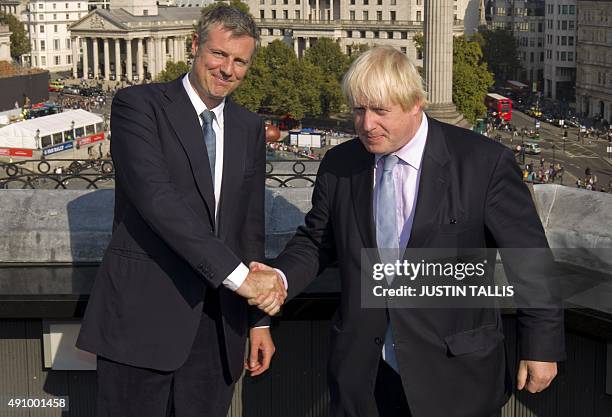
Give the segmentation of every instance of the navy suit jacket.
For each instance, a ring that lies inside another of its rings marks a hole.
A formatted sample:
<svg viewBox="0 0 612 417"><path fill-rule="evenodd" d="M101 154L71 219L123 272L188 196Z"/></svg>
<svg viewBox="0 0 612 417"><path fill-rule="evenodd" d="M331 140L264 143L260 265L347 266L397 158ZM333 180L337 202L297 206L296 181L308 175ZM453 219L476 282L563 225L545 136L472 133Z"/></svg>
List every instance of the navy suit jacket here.
<svg viewBox="0 0 612 417"><path fill-rule="evenodd" d="M260 313L250 308L245 300L223 286L222 282L241 263L264 258L264 216L265 148L263 120L227 98L224 110L224 155L222 187L216 223L214 193L207 153L198 118L180 79L171 82L131 87L118 91L113 101L111 116L112 139L111 150L116 172L115 205L113 233L101 265L89 300L77 346L115 361L130 365L168 371L178 369L187 359L197 331L206 292L214 291L219 300L223 325L224 349L233 378L238 378L243 368L245 341L249 325L266 324L268 320Z"/></svg>

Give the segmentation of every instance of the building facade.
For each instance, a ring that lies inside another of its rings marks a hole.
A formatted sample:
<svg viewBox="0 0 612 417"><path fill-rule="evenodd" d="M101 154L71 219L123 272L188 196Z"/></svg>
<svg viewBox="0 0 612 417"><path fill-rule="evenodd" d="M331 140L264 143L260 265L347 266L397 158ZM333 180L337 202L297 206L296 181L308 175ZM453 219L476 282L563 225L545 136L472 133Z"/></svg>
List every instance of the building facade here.
<svg viewBox="0 0 612 417"><path fill-rule="evenodd" d="M12 14L18 17L26 10L27 6L27 0L0 0L0 13Z"/></svg>
<svg viewBox="0 0 612 417"><path fill-rule="evenodd" d="M576 68L576 25L577 7L576 0L546 0L545 8L546 30L544 77L544 96L556 100L563 100L567 102L574 102L575 98Z"/></svg>
<svg viewBox="0 0 612 417"><path fill-rule="evenodd" d="M545 57L544 52L545 30L544 0L490 0L487 4L486 15L488 23L490 29L505 29L512 32L516 40L518 53L522 68L518 73L514 74L514 78L529 85L531 90L542 91L544 79L544 65Z"/></svg>
<svg viewBox="0 0 612 417"><path fill-rule="evenodd" d="M605 120L612 124L612 3L608 0L592 0L586 1L578 0L577 36L576 85L576 99L577 111L581 114L586 116Z"/></svg>
<svg viewBox="0 0 612 417"><path fill-rule="evenodd" d="M112 3L110 10L95 9L82 19L71 26L73 64L71 68L74 77L113 80L141 81L145 79L154 79L165 67L168 61L187 61L187 45L200 15L200 7L174 7L158 6L154 0L117 0Z"/></svg>
<svg viewBox="0 0 612 417"><path fill-rule="evenodd" d="M11 54L11 46L10 37L11 33L8 25L0 25L0 61L12 61Z"/></svg>
<svg viewBox="0 0 612 417"><path fill-rule="evenodd" d="M262 46L278 39L292 45L297 56L301 57L306 49L310 48L318 38L333 38L345 53L350 54L362 44L375 45L390 45L405 53L422 66L422 56L417 52L413 39L414 35L423 33L424 9L424 0L245 0L261 29ZM482 0L454 0L454 34L474 33L482 19Z"/></svg>
<svg viewBox="0 0 612 417"><path fill-rule="evenodd" d="M31 41L31 53L22 55L22 65L44 68L52 72L71 70L73 64L72 43L69 30L69 26L87 14L88 8L87 0L32 0L29 4L27 10L21 14L21 20L25 25Z"/></svg>

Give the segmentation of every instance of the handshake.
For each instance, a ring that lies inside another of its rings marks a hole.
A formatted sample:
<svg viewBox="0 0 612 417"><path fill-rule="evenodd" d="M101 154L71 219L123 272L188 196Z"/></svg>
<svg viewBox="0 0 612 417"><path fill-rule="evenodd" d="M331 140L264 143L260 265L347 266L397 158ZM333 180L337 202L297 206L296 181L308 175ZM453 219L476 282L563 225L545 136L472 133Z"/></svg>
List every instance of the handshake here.
<svg viewBox="0 0 612 417"><path fill-rule="evenodd" d="M249 267L250 271L242 285L236 291L237 294L247 299L249 304L257 306L259 309L272 316L278 313L287 296L287 293L284 281L276 270L264 264L257 262L250 262Z"/></svg>

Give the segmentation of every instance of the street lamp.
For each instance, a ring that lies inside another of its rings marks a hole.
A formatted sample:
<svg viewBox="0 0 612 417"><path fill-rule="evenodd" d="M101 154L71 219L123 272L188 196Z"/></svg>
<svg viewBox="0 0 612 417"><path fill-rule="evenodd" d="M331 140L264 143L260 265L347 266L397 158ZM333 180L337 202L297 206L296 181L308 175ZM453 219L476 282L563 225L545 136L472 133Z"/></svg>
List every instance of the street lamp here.
<svg viewBox="0 0 612 417"><path fill-rule="evenodd" d="M40 139L40 129L37 129L36 131L35 140L35 144L37 149L39 149L41 148Z"/></svg>
<svg viewBox="0 0 612 417"><path fill-rule="evenodd" d="M553 167L555 164L555 147L556 149L554 142L552 145L552 151Z"/></svg>
<svg viewBox="0 0 612 417"><path fill-rule="evenodd" d="M75 134L75 122L73 119L71 122L72 139L73 140L75 140L76 139Z"/></svg>

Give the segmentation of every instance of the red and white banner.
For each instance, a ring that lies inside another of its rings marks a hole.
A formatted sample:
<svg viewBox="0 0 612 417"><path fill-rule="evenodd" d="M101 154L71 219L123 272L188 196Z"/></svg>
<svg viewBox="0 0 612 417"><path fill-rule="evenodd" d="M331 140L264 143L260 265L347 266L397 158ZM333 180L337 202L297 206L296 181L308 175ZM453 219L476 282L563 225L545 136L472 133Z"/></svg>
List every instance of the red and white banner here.
<svg viewBox="0 0 612 417"><path fill-rule="evenodd" d="M77 140L78 145L81 146L87 145L96 142L104 140L104 132L101 132L96 134L84 137Z"/></svg>
<svg viewBox="0 0 612 417"><path fill-rule="evenodd" d="M29 149L11 148L0 148L0 156L19 157L26 157L31 158L33 155L33 150Z"/></svg>

